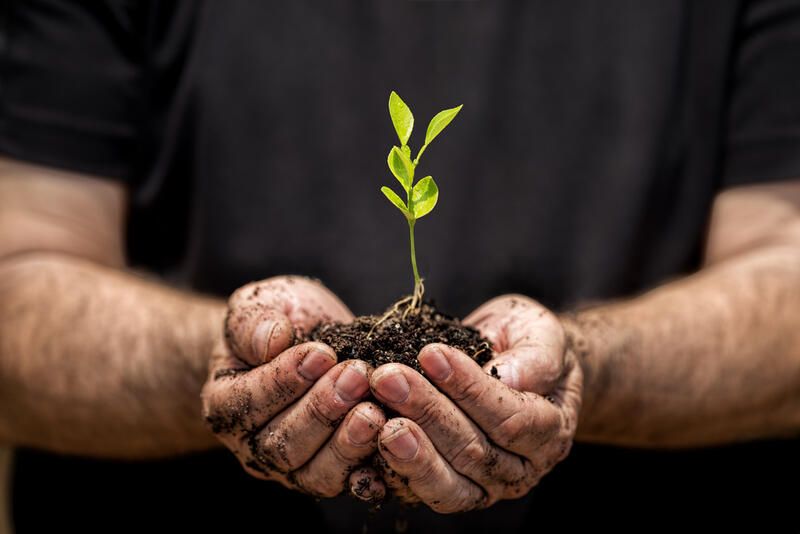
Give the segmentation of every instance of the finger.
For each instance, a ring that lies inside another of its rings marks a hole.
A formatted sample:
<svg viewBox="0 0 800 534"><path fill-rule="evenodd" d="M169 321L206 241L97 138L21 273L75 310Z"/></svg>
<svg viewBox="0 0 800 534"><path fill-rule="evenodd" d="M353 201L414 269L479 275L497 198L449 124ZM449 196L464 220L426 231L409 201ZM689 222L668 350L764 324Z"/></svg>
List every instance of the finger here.
<svg viewBox="0 0 800 534"><path fill-rule="evenodd" d="M483 507L485 503L485 496L482 489L465 477L456 472L442 457L419 426L409 419L399 418L388 421L381 431L379 445L381 454L391 469L407 480L407 485L419 499L435 511L442 513L455 513Z"/></svg>
<svg viewBox="0 0 800 534"><path fill-rule="evenodd" d="M522 295L509 295L494 299L481 306L465 319L465 323L478 329L492 344L497 356L485 368L508 385L520 391L530 391L547 395L559 384L564 369L565 337L563 328L557 317L538 303Z"/></svg>
<svg viewBox="0 0 800 534"><path fill-rule="evenodd" d="M358 360L351 360L339 364L323 376L298 402L294 403L272 420L253 438L252 448L255 458L266 466L284 473L297 469L308 461L331 436L341 420L369 391L368 368L365 362Z"/></svg>
<svg viewBox="0 0 800 534"><path fill-rule="evenodd" d="M531 465L514 455L491 444L482 430L460 409L421 375L409 367L399 364L388 364L378 368L371 376L371 385L374 395L389 408L418 424L444 459L457 471L482 487L488 495L488 504L522 487L529 487L535 477Z"/></svg>
<svg viewBox="0 0 800 534"><path fill-rule="evenodd" d="M223 373L225 361L232 361L230 356L219 356L211 373L212 377L203 390L203 406L205 419L215 434L228 434L239 435L259 428L307 392L313 384L336 364L336 355L330 347L322 343L310 342L289 348L268 364L232 375Z"/></svg>
<svg viewBox="0 0 800 534"><path fill-rule="evenodd" d="M292 324L304 331L308 331L319 323L335 321L346 322L352 319L352 312L328 289L320 282L307 277L295 276L280 276L248 284L238 289L229 300L229 307L233 308L255 304L279 311L288 317Z"/></svg>
<svg viewBox="0 0 800 534"><path fill-rule="evenodd" d="M418 358L423 369L434 384L453 400L495 443L508 450L529 458L534 456L536 449L553 437L558 431L562 422L562 416L557 406L534 393L525 393L514 390L484 372L476 362L457 349L441 344L432 344L423 348Z"/></svg>
<svg viewBox="0 0 800 534"><path fill-rule="evenodd" d="M327 443L308 463L291 475L297 485L320 497L333 497L341 493L349 481L349 474L377 450L377 436L386 419L381 409L372 403L364 402L352 409ZM360 487L361 494L369 496L374 489L371 485L383 485L374 476L368 485Z"/></svg>
<svg viewBox="0 0 800 534"><path fill-rule="evenodd" d="M386 485L373 467L363 467L355 470L349 477L350 494L362 501L373 503L380 502L385 498L386 492Z"/></svg>
<svg viewBox="0 0 800 534"><path fill-rule="evenodd" d="M527 345L529 346L518 346L498 354L483 366L484 371L515 390L531 392L546 396L555 391L558 387L565 371L563 352Z"/></svg>
<svg viewBox="0 0 800 534"><path fill-rule="evenodd" d="M421 501L408 486L408 479L393 470L381 454L378 454L373 457L372 467L379 473L387 489L393 497L406 504L417 504Z"/></svg>
<svg viewBox="0 0 800 534"><path fill-rule="evenodd" d="M251 366L258 366L270 361L293 344L295 337L294 329L288 317L282 312L259 303L230 307L225 322L225 337L233 355Z"/></svg>
<svg viewBox="0 0 800 534"><path fill-rule="evenodd" d="M247 364L234 356L224 341L221 340L216 342L212 351L209 363L209 372L208 383L212 383L225 378L238 376L252 368Z"/></svg>

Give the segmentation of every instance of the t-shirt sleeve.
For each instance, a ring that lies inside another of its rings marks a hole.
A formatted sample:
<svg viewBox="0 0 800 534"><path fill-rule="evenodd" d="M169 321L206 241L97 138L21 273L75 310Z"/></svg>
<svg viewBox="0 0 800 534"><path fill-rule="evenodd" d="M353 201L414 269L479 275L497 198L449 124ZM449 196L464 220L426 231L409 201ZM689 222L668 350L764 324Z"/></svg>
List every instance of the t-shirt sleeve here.
<svg viewBox="0 0 800 534"><path fill-rule="evenodd" d="M723 187L800 177L800 0L759 0L745 4L738 30L738 44L733 66L732 85L729 101L724 157Z"/></svg>
<svg viewBox="0 0 800 534"><path fill-rule="evenodd" d="M0 10L0 154L17 159L120 180L129 180L133 178L143 102L144 69L142 38L138 27L141 18L136 2L119 2L48 0L4 0Z"/></svg>

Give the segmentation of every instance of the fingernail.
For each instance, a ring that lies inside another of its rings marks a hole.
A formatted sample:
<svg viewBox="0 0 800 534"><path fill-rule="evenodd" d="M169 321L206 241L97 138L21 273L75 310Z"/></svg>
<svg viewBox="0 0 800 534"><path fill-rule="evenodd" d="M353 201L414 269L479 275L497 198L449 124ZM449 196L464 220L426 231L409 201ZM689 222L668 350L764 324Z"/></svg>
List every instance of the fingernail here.
<svg viewBox="0 0 800 534"><path fill-rule="evenodd" d="M336 392L341 399L347 402L351 402L362 398L369 388L369 385L366 373L366 369L363 368L363 364L359 362L345 367L337 379L334 386Z"/></svg>
<svg viewBox="0 0 800 534"><path fill-rule="evenodd" d="M350 488L352 495L362 501L375 503L381 501L385 496L385 487L383 483L376 479L376 475L370 469L362 468L353 473L350 479Z"/></svg>
<svg viewBox="0 0 800 534"><path fill-rule="evenodd" d="M499 364L494 367L494 370L498 379L506 385L515 389L519 389L519 385L520 381L519 372L516 366L510 363L505 362Z"/></svg>
<svg viewBox="0 0 800 534"><path fill-rule="evenodd" d="M439 381L446 379L452 371L452 367L450 366L449 362L443 353L440 348L432 347L424 351L418 358L423 369L428 376L434 380Z"/></svg>
<svg viewBox="0 0 800 534"><path fill-rule="evenodd" d="M398 404L404 402L408 397L410 392L410 388L406 379L400 371L388 373L379 379L376 384L376 393L389 402Z"/></svg>
<svg viewBox="0 0 800 534"><path fill-rule="evenodd" d="M409 460L414 457L419 447L419 443L411 431L407 429L400 429L382 442L383 446L393 455L402 460Z"/></svg>
<svg viewBox="0 0 800 534"><path fill-rule="evenodd" d="M379 423L373 420L366 414L361 411L355 411L357 412L353 415L347 428L348 436L351 442L357 445L362 445L368 443L374 439L379 428Z"/></svg>
<svg viewBox="0 0 800 534"><path fill-rule="evenodd" d="M308 380L316 380L324 374L336 363L329 353L314 349L309 352L302 360L298 367L298 373Z"/></svg>
<svg viewBox="0 0 800 534"><path fill-rule="evenodd" d="M268 354L269 342L277 327L277 323L271 320L267 320L257 325L253 332L251 339L251 348L255 356L260 360L264 360Z"/></svg>

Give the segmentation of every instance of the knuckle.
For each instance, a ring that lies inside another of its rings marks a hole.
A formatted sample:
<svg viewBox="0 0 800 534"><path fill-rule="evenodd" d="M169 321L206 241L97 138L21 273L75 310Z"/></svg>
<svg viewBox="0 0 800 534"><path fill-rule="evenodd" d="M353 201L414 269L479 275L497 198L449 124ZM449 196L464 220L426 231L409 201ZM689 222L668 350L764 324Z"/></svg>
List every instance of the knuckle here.
<svg viewBox="0 0 800 534"><path fill-rule="evenodd" d="M433 488L440 480L439 471L430 454L420 454L411 464L406 466L407 472L407 477L410 484L423 485L431 485Z"/></svg>
<svg viewBox="0 0 800 534"><path fill-rule="evenodd" d="M486 386L482 380L472 380L458 386L455 391L450 397L457 403L475 404L479 403L486 390Z"/></svg>
<svg viewBox="0 0 800 534"><path fill-rule="evenodd" d="M436 397L431 397L422 402L418 405L413 417L411 417L418 425L424 428L428 426L439 419L442 411L442 408Z"/></svg>
<svg viewBox="0 0 800 534"><path fill-rule="evenodd" d="M473 436L464 446L453 455L450 463L457 471L462 473L474 471L476 467L483 463L487 458L487 452L488 448L485 442L477 436Z"/></svg>
<svg viewBox="0 0 800 534"><path fill-rule="evenodd" d="M293 457L291 450L287 445L285 432L267 427L255 440L251 447L251 453L261 466L267 470L285 474L295 469L299 466Z"/></svg>
<svg viewBox="0 0 800 534"><path fill-rule="evenodd" d="M345 468L351 467L360 460L360 455L349 446L338 441L334 441L330 445L331 454L337 464Z"/></svg>
<svg viewBox="0 0 800 534"><path fill-rule="evenodd" d="M491 433L492 438L500 445L505 448L511 447L526 435L530 428L530 424L528 419L523 412L518 411L507 417L496 426Z"/></svg>
<svg viewBox="0 0 800 534"><path fill-rule="evenodd" d="M341 419L340 410L329 401L325 399L322 395L317 392L311 392L309 401L305 405L305 410L306 414L310 420L315 422L321 426L330 428L337 426Z"/></svg>
<svg viewBox="0 0 800 534"><path fill-rule="evenodd" d="M270 393L270 396L285 403L294 400L297 396L301 387L300 383L293 373L288 372L279 365L275 365L272 370L264 376L264 387L266 391Z"/></svg>

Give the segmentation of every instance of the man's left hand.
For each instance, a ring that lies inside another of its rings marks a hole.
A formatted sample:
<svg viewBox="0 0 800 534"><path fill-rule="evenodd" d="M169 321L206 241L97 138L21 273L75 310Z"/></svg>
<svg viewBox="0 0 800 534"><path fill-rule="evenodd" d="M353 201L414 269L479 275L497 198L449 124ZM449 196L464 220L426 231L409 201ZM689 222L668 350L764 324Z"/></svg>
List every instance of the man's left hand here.
<svg viewBox="0 0 800 534"><path fill-rule="evenodd" d="M379 451L386 464L384 480L405 501L421 501L437 512L452 513L487 507L500 500L524 497L570 450L580 409L583 375L575 356L567 348L565 333L558 318L536 302L523 296L509 295L492 300L475 310L464 322L478 329L493 345L496 357L482 368L466 354L447 345L431 344L422 349L418 357L425 376L402 364L386 364L371 374L371 388L376 398L401 416L389 420L380 432Z"/></svg>

